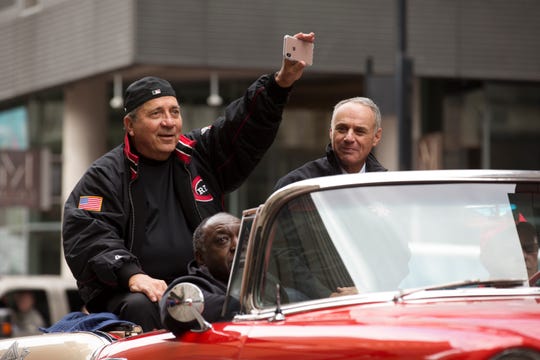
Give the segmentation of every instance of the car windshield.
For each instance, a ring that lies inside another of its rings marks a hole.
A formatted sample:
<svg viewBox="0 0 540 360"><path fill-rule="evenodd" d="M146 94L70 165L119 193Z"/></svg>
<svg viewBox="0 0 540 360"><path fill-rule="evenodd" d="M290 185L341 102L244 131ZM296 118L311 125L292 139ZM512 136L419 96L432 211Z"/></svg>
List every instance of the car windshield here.
<svg viewBox="0 0 540 360"><path fill-rule="evenodd" d="M268 256L258 298L261 306L275 305L276 284L280 285L283 303L350 294L401 290L467 281L502 280L521 280L524 285L528 277L525 256L526 250L521 246L517 223L526 222L533 225L538 222L540 209L538 189L530 191L530 185L518 185L514 183L439 183L433 184L366 186L317 191L295 198L282 208L268 231ZM532 250L537 260L538 248L537 244Z"/></svg>

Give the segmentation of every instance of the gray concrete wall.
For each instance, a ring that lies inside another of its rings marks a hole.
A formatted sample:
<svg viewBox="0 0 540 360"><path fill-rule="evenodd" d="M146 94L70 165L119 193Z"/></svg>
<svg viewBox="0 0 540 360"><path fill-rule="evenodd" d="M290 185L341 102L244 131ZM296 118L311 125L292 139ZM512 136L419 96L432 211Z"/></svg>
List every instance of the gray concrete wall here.
<svg viewBox="0 0 540 360"><path fill-rule="evenodd" d="M43 1L42 9L35 13L22 16L10 12L11 16L0 17L0 76L2 80L0 90L0 100L12 98L39 90L62 85L131 64L133 57L133 37L135 33L133 25L133 2L129 0L70 0L61 2L53 1L49 7L47 1Z"/></svg>
<svg viewBox="0 0 540 360"><path fill-rule="evenodd" d="M373 58L375 74L390 74L394 72L397 27L396 0L227 0L65 0L43 1L43 10L27 16L13 16L11 12L0 13L0 76L3 80L0 89L0 101L50 87L59 86L98 74L147 66L150 70L165 66L171 69L222 68L263 71L274 70L280 60L282 36L300 31L316 31L315 63L309 73L315 75L360 74L364 72L367 57ZM408 0L408 49L413 61L416 76L501 80L540 81L540 21L540 2L536 0Z"/></svg>

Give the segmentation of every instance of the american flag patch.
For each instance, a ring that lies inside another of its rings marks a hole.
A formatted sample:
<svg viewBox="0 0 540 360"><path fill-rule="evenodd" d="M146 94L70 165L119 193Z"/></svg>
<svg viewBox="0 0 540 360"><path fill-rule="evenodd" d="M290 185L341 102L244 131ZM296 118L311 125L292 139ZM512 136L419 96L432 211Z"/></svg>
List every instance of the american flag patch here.
<svg viewBox="0 0 540 360"><path fill-rule="evenodd" d="M91 211L101 211L102 204L103 198L98 196L81 196L79 202L78 208L81 209Z"/></svg>

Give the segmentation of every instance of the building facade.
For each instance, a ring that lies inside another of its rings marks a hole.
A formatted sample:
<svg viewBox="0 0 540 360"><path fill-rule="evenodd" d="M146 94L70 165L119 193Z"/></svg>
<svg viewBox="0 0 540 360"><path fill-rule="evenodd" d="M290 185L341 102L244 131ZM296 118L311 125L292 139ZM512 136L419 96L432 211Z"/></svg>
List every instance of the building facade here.
<svg viewBox="0 0 540 360"><path fill-rule="evenodd" d="M236 214L263 201L269 195L275 181L291 169L324 153L332 107L340 99L356 96L371 96L381 107L383 115L383 140L376 150L377 158L391 170L455 168L491 168L540 169L540 22L540 3L536 0L406 0L339 0L335 3L322 0L4 0L0 4L0 138L0 273L55 273L66 271L61 264L60 223L63 201L90 163L122 140L121 93L130 82L148 74L170 79L183 106L184 129L207 125L259 75L276 71L281 63L282 35L313 31L316 35L314 63L293 90L278 137L247 183L227 198L228 210ZM410 65L402 92L398 90L397 65L404 58ZM403 127L397 104L406 100L410 127ZM404 150L410 153L410 166L404 169L399 159ZM221 96L224 105L208 104L209 95ZM404 129L411 148L403 147ZM398 23L402 14L406 24Z"/></svg>

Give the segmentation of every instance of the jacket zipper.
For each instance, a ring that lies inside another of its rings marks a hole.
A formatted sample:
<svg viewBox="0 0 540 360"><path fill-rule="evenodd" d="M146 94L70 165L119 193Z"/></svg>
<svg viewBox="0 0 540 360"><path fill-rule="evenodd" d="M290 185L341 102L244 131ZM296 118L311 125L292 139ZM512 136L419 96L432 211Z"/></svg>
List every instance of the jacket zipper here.
<svg viewBox="0 0 540 360"><path fill-rule="evenodd" d="M134 241L135 223L135 209L133 204L132 189L133 180L129 181L128 190L129 201L131 209L131 230L130 243L129 250L132 254L132 249Z"/></svg>

